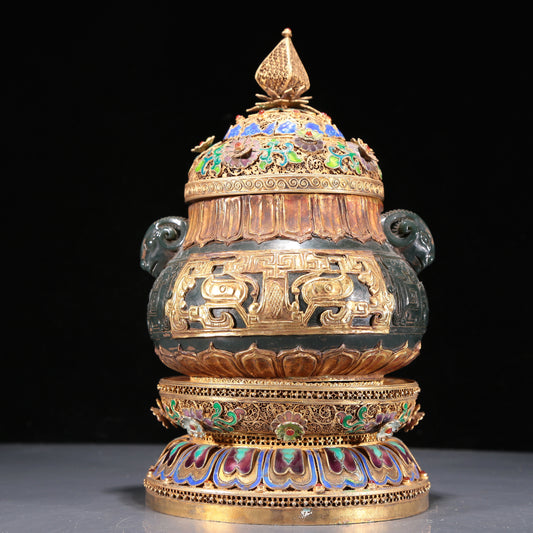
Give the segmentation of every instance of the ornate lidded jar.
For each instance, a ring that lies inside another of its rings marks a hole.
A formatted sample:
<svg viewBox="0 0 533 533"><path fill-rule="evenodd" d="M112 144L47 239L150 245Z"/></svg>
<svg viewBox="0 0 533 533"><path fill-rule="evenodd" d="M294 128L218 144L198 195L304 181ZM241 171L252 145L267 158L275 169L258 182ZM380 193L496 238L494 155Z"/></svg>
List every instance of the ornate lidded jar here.
<svg viewBox="0 0 533 533"><path fill-rule="evenodd" d="M416 400L419 389L415 382L384 377L417 358L428 317L427 298L417 274L434 260L433 237L422 219L408 210L383 211L384 189L377 156L361 139L346 139L328 116L309 106L309 79L293 45L290 30L283 31L283 39L257 69L256 80L266 94L245 116L238 116L219 143L210 138L193 149L197 155L190 169L184 196L189 205L188 219L166 216L148 229L142 245L141 265L156 277L148 305L148 328L161 362L181 375L160 380L160 399L153 411L164 424L183 426L189 434L170 443L145 479L148 501L155 509L185 516L200 516L213 520L276 523L338 523L406 516L425 509L429 482L403 443L392 434L401 427L411 428L421 417ZM376 489L384 505L367 505L363 512L353 510L365 499L356 490ZM331 513L332 498L346 497L338 510ZM262 511L252 515L247 510L252 506ZM272 509L287 511L272 516Z"/></svg>

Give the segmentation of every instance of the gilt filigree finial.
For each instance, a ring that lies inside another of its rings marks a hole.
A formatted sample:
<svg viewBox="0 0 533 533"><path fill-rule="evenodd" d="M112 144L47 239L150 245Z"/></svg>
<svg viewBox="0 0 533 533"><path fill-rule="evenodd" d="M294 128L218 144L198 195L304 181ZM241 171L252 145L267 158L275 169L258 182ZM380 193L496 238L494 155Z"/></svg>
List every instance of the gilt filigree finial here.
<svg viewBox="0 0 533 533"><path fill-rule="evenodd" d="M276 107L302 107L318 113L315 109L307 105L311 96L300 96L310 88L309 78L292 42L292 31L287 27L282 33L283 38L263 61L255 73L255 80L267 95L259 94L255 95L263 102L256 103L255 107L247 111L254 111Z"/></svg>

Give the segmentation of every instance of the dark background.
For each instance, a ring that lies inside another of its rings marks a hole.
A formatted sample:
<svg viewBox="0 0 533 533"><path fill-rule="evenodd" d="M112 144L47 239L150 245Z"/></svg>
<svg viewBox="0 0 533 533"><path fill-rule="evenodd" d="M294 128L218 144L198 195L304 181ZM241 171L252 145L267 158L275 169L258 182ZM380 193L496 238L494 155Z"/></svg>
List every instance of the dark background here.
<svg viewBox="0 0 533 533"><path fill-rule="evenodd" d="M505 6L497 13L433 5L426 10L339 4L289 7L231 5L217 11L211 6L172 2L108 3L24 5L5 14L4 79L4 132L8 137L3 184L3 282L5 298L1 439L7 441L166 442L173 437L151 415L158 379L172 373L155 357L145 324L146 303L153 279L139 268L139 247L145 231L154 220L170 214L186 216L182 192L193 157L189 149L212 134L220 141L237 114L245 114L260 90L253 78L257 66L279 41L284 27L293 28L293 41L311 79L311 105L329 114L346 137L360 137L376 151L385 180L385 209L404 208L418 212L431 227L437 246L436 262L421 275L430 299L430 322L419 359L397 374L419 381L425 420L404 438L410 446L510 449L532 449L523 434L530 422L531 320L529 163L532 143L528 36L520 26L526 15Z"/></svg>

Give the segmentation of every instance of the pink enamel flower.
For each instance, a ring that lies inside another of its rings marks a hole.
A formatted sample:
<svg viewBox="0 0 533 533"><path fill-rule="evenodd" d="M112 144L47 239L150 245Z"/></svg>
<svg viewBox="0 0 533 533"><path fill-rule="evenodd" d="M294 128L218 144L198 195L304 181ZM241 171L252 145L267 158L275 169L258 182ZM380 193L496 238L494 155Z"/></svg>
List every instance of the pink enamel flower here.
<svg viewBox="0 0 533 533"><path fill-rule="evenodd" d="M224 145L222 152L222 160L227 166L235 168L244 168L249 166L256 161L259 156L261 149L260 143L255 139L244 137L237 137Z"/></svg>
<svg viewBox="0 0 533 533"><path fill-rule="evenodd" d="M373 151L368 145L358 138L358 140L352 139L353 144L356 148L356 150L359 155L359 159L362 165L367 172L379 171L378 164L378 160Z"/></svg>

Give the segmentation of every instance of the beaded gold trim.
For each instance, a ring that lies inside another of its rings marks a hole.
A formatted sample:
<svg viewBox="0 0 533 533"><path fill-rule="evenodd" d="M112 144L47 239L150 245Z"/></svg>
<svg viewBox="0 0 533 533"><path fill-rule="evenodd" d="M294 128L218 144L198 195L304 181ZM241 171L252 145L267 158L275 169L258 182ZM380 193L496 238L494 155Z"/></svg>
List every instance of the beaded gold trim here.
<svg viewBox="0 0 533 533"><path fill-rule="evenodd" d="M295 443L292 441L284 441L274 436L266 435L253 435L222 433L214 434L206 434L201 440L206 443L227 446L243 446L264 447L268 448L284 446L294 447ZM331 446L350 446L362 444L376 444L380 442L375 434L345 435L303 435L297 440L298 448L317 448Z"/></svg>
<svg viewBox="0 0 533 533"><path fill-rule="evenodd" d="M355 401L366 400L400 400L414 397L421 391L418 385L414 380L387 378L383 379L383 384L369 386L361 385L357 382L348 383L344 381L293 383L281 380L243 380L242 384L235 380L221 380L219 385L208 380L204 381L198 378L193 381L185 376L175 376L161 379L157 386L159 392L199 397L256 398L260 399L305 400Z"/></svg>
<svg viewBox="0 0 533 533"><path fill-rule="evenodd" d="M430 488L430 482L425 479L409 483L408 489L405 485L398 487L389 487L385 489L357 491L351 490L338 491L320 495L316 495L306 491L252 492L234 490L223 492L207 489L198 489L186 488L176 485L166 485L162 482L157 482L148 477L143 481L146 489L162 497L199 503L215 503L221 505L256 507L279 507L283 508L296 506L315 507L331 507L367 505L380 505L401 502L415 499L428 492Z"/></svg>

